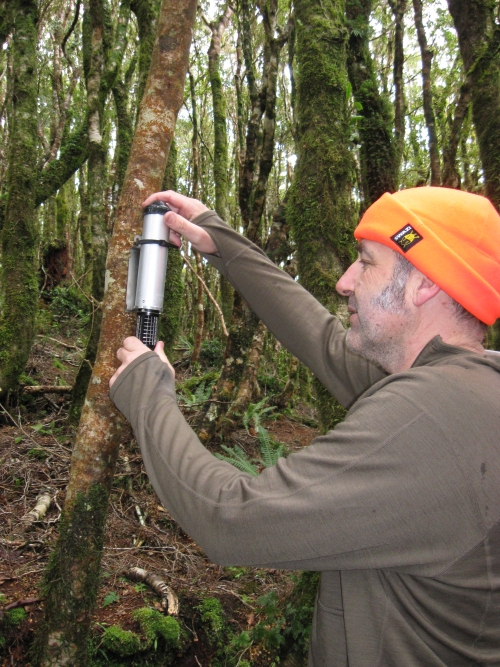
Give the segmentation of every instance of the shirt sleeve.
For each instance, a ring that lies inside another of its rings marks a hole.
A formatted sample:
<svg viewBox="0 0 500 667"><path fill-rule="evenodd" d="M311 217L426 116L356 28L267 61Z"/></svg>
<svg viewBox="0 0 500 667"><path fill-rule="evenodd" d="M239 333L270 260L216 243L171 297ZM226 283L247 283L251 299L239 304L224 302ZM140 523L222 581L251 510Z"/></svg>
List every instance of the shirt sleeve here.
<svg viewBox="0 0 500 667"><path fill-rule="evenodd" d="M387 374L383 370L360 355L352 352L346 346L345 331L340 321L319 303L310 293L267 258L264 252L226 224L214 212L208 211L193 220L210 234L218 250L217 254L205 256L231 283L247 302L250 307L282 344L303 363L307 366L328 390L343 406L348 407L369 387Z"/></svg>
<svg viewBox="0 0 500 667"><path fill-rule="evenodd" d="M389 568L429 577L463 555L481 536L466 480L446 436L427 409L415 400L415 374L399 374L382 381L376 391L360 398L343 423L298 453L289 456L253 478L207 452L185 420L176 403L173 378L167 366L150 351L137 359L121 374L112 387L111 398L133 426L153 488L176 521L194 538L212 560L217 563L314 570Z"/></svg>

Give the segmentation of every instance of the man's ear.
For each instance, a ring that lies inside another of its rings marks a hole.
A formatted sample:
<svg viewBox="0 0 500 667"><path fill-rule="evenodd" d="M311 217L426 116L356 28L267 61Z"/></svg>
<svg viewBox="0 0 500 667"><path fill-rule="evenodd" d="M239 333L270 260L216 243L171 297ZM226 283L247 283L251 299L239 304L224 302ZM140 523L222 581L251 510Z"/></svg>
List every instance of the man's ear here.
<svg viewBox="0 0 500 667"><path fill-rule="evenodd" d="M438 295L441 289L438 285L424 275L420 271L416 270L413 277L414 277L411 294L412 302L416 307L420 307Z"/></svg>

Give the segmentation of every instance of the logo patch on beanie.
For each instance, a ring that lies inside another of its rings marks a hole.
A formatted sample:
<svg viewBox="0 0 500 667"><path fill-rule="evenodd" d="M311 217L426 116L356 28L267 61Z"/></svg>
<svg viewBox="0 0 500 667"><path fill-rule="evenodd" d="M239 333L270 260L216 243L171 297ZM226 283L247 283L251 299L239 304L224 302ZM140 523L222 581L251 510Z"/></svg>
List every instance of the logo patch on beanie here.
<svg viewBox="0 0 500 667"><path fill-rule="evenodd" d="M397 232L397 233L390 237L402 250L405 253L424 238L409 224L407 225Z"/></svg>

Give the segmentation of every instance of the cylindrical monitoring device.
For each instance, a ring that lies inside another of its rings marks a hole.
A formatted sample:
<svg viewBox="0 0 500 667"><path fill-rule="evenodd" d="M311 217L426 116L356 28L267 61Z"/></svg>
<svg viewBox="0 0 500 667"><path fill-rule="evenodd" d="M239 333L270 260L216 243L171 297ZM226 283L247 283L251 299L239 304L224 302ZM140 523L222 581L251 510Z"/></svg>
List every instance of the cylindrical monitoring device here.
<svg viewBox="0 0 500 667"><path fill-rule="evenodd" d="M158 339L158 332L159 316L163 308L165 282L168 254L168 247L176 247L169 243L169 230L163 219L166 212L171 210L163 201L155 201L143 210L143 225L142 236L137 238L131 252L129 264L129 272L127 288L127 311L137 311L137 319L136 336L145 344L153 350Z"/></svg>

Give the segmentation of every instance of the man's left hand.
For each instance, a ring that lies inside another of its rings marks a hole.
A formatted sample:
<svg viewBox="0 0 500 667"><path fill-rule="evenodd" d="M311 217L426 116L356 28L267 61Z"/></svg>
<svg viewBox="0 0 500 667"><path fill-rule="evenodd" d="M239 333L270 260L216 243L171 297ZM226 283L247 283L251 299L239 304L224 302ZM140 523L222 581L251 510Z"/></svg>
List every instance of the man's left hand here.
<svg viewBox="0 0 500 667"><path fill-rule="evenodd" d="M110 389L118 376L122 373L125 368L137 358L146 352L151 350L136 337L128 337L123 342L123 346L117 352L117 357L121 364L109 381ZM160 340L156 345L154 351L160 358L165 363L168 365L175 379L175 372L164 352L164 343Z"/></svg>

